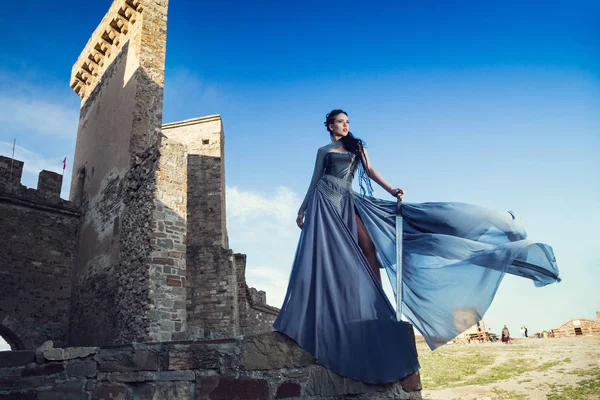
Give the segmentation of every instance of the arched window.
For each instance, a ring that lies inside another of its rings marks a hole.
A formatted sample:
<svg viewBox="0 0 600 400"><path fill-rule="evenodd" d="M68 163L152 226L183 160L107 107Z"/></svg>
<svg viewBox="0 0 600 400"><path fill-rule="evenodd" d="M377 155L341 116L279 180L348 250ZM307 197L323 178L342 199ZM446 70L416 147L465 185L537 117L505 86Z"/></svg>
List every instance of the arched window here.
<svg viewBox="0 0 600 400"><path fill-rule="evenodd" d="M0 324L0 351L14 350L24 350L25 348L23 344L15 334L7 328Z"/></svg>

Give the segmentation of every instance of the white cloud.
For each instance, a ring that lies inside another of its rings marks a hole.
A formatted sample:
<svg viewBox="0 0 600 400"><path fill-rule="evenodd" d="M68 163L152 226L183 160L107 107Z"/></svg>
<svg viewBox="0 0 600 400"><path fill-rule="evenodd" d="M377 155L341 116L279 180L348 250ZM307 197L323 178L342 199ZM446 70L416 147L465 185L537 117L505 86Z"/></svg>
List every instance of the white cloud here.
<svg viewBox="0 0 600 400"><path fill-rule="evenodd" d="M50 86L35 85L17 78L0 70L0 122L6 131L20 135L50 136L59 139L74 139L76 135L79 116L79 99L68 86L64 88L58 88Z"/></svg>
<svg viewBox="0 0 600 400"><path fill-rule="evenodd" d="M236 187L227 187L227 223L230 246L234 251L247 254L246 278L248 285L267 292L267 300L270 305L280 306L283 301L300 231L295 224L295 220L300 202L298 195L286 187L278 187L273 194L266 194L243 190Z"/></svg>
<svg viewBox="0 0 600 400"><path fill-rule="evenodd" d="M297 209L298 197L295 192L284 186L277 188L274 197L268 198L260 194L241 190L236 187L228 187L227 192L228 216L231 218L236 218L242 221L248 219L265 217L274 219L281 222L289 219Z"/></svg>

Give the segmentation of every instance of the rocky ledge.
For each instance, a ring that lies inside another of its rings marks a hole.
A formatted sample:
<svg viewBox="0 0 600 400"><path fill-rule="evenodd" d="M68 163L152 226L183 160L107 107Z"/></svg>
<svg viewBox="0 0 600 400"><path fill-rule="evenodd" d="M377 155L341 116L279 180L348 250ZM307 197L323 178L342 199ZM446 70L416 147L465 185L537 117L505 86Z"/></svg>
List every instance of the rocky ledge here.
<svg viewBox="0 0 600 400"><path fill-rule="evenodd" d="M151 343L134 343L120 346L100 347L54 348L49 341L34 351L16 351L0 352L0 400L146 400L184 400L341 399L421 399L419 374L414 374L397 383L385 385L369 385L340 376L314 363L314 358L288 338L276 332L223 340Z"/></svg>

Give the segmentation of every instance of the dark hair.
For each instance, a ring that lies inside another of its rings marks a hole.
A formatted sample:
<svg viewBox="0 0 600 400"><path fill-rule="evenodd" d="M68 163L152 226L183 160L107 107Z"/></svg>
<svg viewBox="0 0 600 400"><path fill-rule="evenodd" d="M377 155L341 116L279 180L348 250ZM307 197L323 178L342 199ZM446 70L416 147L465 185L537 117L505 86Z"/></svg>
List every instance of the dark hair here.
<svg viewBox="0 0 600 400"><path fill-rule="evenodd" d="M356 138L350 131L348 134L340 139L342 142L344 148L348 151L356 155L360 161L359 166L359 185L362 194L372 195L373 191L370 180L369 168L364 151L366 144L363 140ZM334 109L326 115L325 125L331 137L334 137L329 127L334 121L336 116L343 113L348 117L348 113L340 109Z"/></svg>

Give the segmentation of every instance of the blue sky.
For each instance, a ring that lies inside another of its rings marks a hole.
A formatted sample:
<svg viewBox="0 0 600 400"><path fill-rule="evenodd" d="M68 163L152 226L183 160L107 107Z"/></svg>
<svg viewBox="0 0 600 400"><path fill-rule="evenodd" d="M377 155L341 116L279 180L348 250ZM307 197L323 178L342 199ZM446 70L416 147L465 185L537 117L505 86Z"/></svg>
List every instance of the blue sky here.
<svg viewBox="0 0 600 400"><path fill-rule="evenodd" d="M321 121L331 108L347 109L353 132L366 141L374 165L388 181L407 190L407 202L462 201L500 210L511 210L525 220L530 238L553 245L564 282L537 290L530 281L507 276L486 316L487 325L497 332L505 323L516 332L524 324L532 331L552 328L574 317L592 318L599 305L600 256L595 252L599 237L600 151L600 2L564 1L497 2L494 6L475 1L355 2L179 1L171 3L168 19L164 123L210 114L222 114L226 136L226 177L228 193L228 227L232 249L248 254L248 283L267 290L268 302L279 307L282 300L299 232L293 220L310 179L316 149L329 141ZM16 158L27 161L23 183L33 187L42 168L60 171L62 157L72 160L77 127L79 99L68 86L71 68L111 1L78 2L67 0L54 4L35 0L5 5L0 32L6 39L0 57L0 154L10 155L13 137L17 139ZM69 183L71 164L64 179Z"/></svg>

